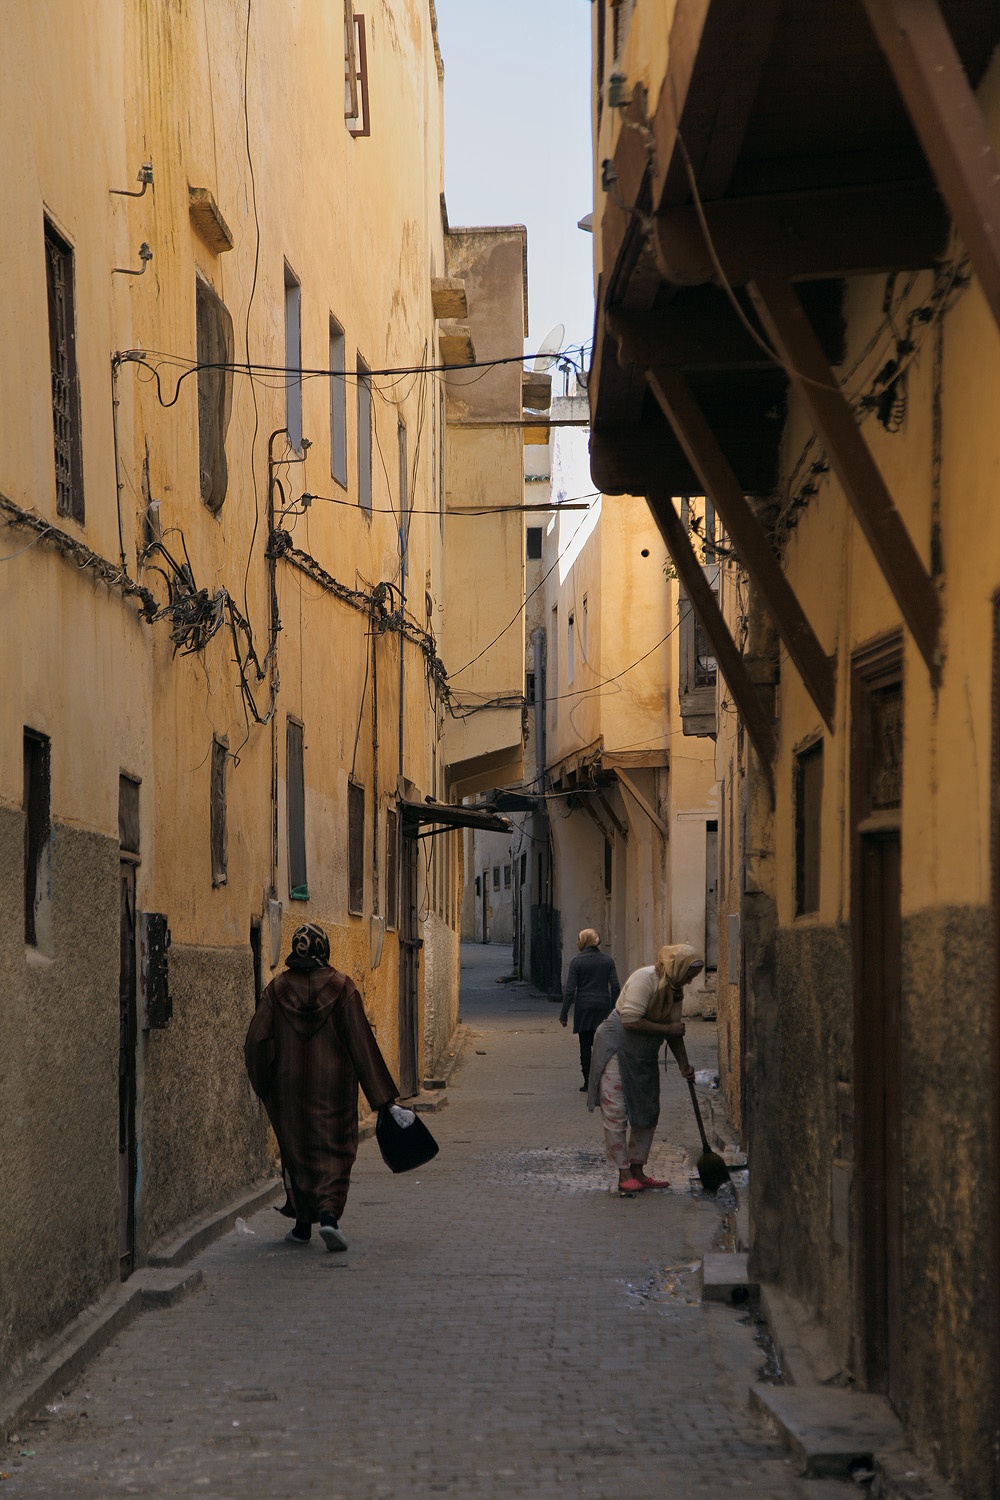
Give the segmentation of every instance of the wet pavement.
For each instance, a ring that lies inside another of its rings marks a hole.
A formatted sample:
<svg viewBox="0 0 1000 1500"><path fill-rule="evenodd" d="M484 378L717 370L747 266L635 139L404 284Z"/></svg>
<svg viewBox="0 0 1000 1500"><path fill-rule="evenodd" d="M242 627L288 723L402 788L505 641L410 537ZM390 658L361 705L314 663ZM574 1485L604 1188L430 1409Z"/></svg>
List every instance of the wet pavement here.
<svg viewBox="0 0 1000 1500"><path fill-rule="evenodd" d="M508 949L463 946L462 1018L468 1033L443 1109L427 1118L442 1147L437 1160L409 1176L391 1177L371 1140L362 1145L343 1225L350 1250L330 1255L317 1238L304 1251L283 1244L286 1221L266 1209L197 1256L205 1287L179 1306L147 1313L116 1337L85 1375L0 1454L0 1497L102 1500L129 1494L180 1500L207 1493L220 1500L282 1500L313 1494L340 1500L437 1497L617 1500L738 1496L801 1500L857 1493L857 1486L799 1480L784 1450L748 1410L747 1390L768 1357L745 1310L699 1301L700 1256L723 1245L730 1218L699 1191L693 1164L700 1148L686 1090L673 1063L665 1081L665 1105L649 1171L671 1179L671 1189L621 1200L603 1155L599 1118L585 1109L575 1037L558 1026L558 1006L520 986L495 983L510 970ZM696 1069L715 1069L714 1025L692 1021L686 1041Z"/></svg>

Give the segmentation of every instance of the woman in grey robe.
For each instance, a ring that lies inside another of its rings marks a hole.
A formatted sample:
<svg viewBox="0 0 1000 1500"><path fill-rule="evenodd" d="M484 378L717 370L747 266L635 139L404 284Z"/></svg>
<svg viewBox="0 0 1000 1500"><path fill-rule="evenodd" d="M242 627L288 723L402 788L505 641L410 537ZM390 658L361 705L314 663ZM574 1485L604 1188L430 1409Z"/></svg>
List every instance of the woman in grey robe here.
<svg viewBox="0 0 1000 1500"><path fill-rule="evenodd" d="M623 986L614 1010L595 1034L588 1095L588 1109L600 1107L608 1161L618 1169L619 1192L628 1196L653 1188L669 1187L668 1180L648 1177L644 1170L659 1117L659 1051L665 1040L677 1059L683 1078L694 1077L683 1042L684 1024L682 1017L683 989L704 967L691 946L679 944L661 947L655 964L636 969Z"/></svg>

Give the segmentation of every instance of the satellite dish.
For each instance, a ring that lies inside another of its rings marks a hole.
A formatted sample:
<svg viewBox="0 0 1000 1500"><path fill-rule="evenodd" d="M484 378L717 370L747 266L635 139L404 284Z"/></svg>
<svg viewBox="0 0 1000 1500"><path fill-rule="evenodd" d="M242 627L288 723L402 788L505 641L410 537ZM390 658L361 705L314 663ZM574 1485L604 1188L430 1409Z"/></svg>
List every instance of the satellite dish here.
<svg viewBox="0 0 1000 1500"><path fill-rule="evenodd" d="M553 367L560 352L565 334L565 327L561 323L554 326L542 341L533 363L533 371L537 373L543 373L548 371Z"/></svg>

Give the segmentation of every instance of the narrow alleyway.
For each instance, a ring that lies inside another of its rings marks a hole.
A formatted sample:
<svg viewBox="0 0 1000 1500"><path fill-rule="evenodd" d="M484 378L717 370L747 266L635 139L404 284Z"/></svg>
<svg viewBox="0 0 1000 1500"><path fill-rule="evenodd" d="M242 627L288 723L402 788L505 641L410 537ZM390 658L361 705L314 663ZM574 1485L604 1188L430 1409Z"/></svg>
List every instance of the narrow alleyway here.
<svg viewBox="0 0 1000 1500"><path fill-rule="evenodd" d="M429 1118L442 1147L437 1161L409 1177L391 1178L371 1141L363 1145L343 1226L351 1247L346 1255L328 1254L318 1240L301 1252L281 1242L287 1222L267 1209L199 1255L205 1287L173 1309L147 1313L117 1337L71 1390L0 1455L0 1497L102 1500L121 1495L261 1500L320 1494L332 1500L378 1500L382 1497L604 1497L609 1500L736 1496L799 1500L854 1493L854 1486L798 1480L781 1446L749 1415L746 1392L763 1358L751 1325L732 1307L699 1304L694 1265L718 1239L723 1220L713 1201L691 1195L688 1177L697 1139L676 1068L667 1077L668 1109L650 1170L672 1177L672 1190L623 1201L612 1193L597 1120L584 1107L575 1039L559 1027L557 1007L522 987L495 983L510 963L506 949L463 949L463 1020L470 1033L444 1109ZM713 1065L714 1028L694 1022L687 1038L696 1067Z"/></svg>

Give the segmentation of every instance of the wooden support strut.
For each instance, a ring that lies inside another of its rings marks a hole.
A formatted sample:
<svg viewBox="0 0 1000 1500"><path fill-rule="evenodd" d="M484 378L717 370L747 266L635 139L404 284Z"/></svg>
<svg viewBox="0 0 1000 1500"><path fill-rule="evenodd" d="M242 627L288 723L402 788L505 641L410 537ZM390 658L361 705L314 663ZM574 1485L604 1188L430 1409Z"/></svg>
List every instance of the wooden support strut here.
<svg viewBox="0 0 1000 1500"><path fill-rule="evenodd" d="M1000 168L983 115L966 75L937 0L864 0L865 9L877 40L888 61L901 96L929 164L966 247L995 322L1000 329Z"/></svg>
<svg viewBox="0 0 1000 1500"><path fill-rule="evenodd" d="M672 496L649 487L646 493L647 503L704 632L713 649L721 672L732 694L755 749L772 786L776 745L773 727L728 628L674 505Z"/></svg>
<svg viewBox="0 0 1000 1500"><path fill-rule="evenodd" d="M834 731L835 681L833 665L819 643L778 560L770 546L683 375L669 368L647 369L647 381L721 519L817 709L830 732Z"/></svg>
<svg viewBox="0 0 1000 1500"><path fill-rule="evenodd" d="M634 799L665 840L669 840L669 827L660 817L626 772L619 767L615 767L615 774L622 785Z"/></svg>
<svg viewBox="0 0 1000 1500"><path fill-rule="evenodd" d="M918 553L858 425L854 413L824 355L792 284L781 279L758 278L748 286L751 299L768 335L787 366L789 375L810 415L854 513L911 634L935 682L940 672L939 632L940 603L936 587Z"/></svg>

